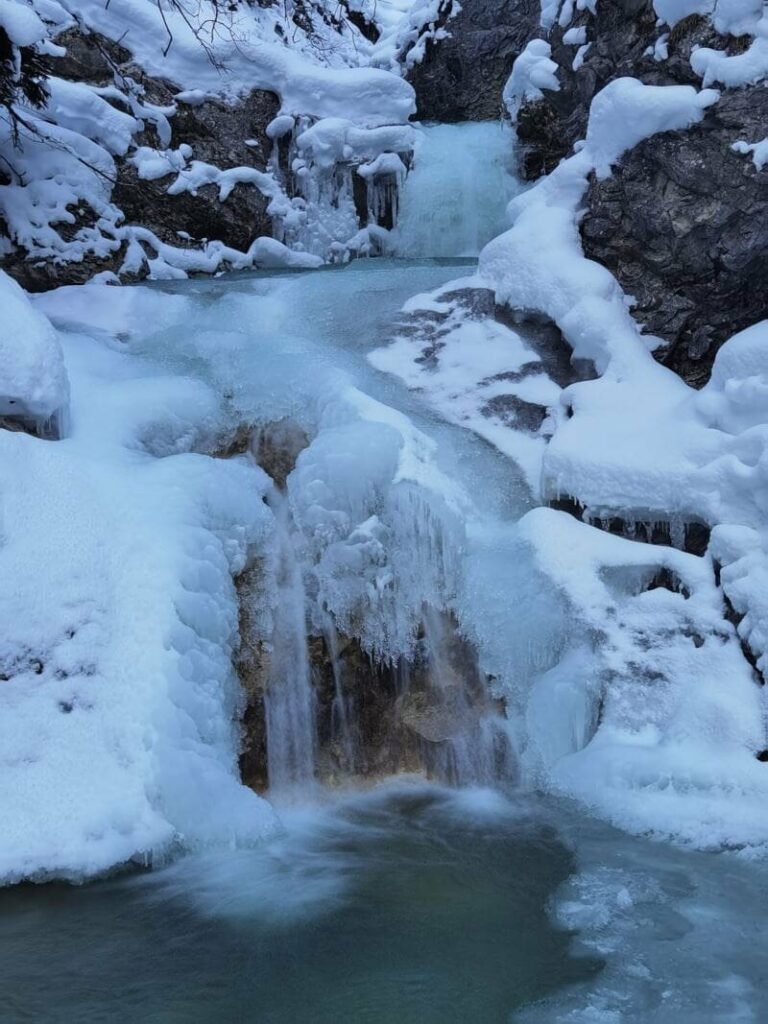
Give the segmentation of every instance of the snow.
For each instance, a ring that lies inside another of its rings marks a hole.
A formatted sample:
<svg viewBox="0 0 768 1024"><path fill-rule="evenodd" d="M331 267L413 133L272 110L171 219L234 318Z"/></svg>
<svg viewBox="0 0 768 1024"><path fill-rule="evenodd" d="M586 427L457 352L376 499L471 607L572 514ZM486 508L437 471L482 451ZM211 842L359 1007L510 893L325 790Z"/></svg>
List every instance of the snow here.
<svg viewBox="0 0 768 1024"><path fill-rule="evenodd" d="M541 99L543 89L559 91L560 85L556 76L558 65L550 59L551 47L545 40L536 39L529 42L519 56L515 59L512 70L503 90L503 102L511 118L514 119L523 100Z"/></svg>
<svg viewBox="0 0 768 1024"><path fill-rule="evenodd" d="M349 22L336 23L336 12L322 10L323 0L309 10L307 24L299 29L281 9L246 5L224 10L205 0L192 13L177 5L162 8L153 0L84 0L77 9L77 26L100 33L130 50L140 70L177 86L176 103L160 108L147 101L143 84L123 73L103 88L51 78L49 101L43 111L22 110L21 150L16 153L10 125L0 132L0 152L16 171L0 195L12 242L33 257L54 258L64 263L106 259L126 245L119 273L136 273L148 268L151 276L163 278L257 265L266 250L269 265L306 266L337 257L360 234L349 175L341 202L329 182L333 161L371 163L379 156L411 153L413 131L406 123L415 110L415 95L396 60L391 68L372 66L372 46ZM269 197L274 234L285 250L260 239L245 253L234 253L213 239L198 244L197 255L159 241L145 225L125 225L122 213L110 200L117 169L114 158L128 157L146 181L174 173L170 195L216 183L223 203L236 183L256 187ZM295 183L281 182L275 157L266 171L251 167L214 167L184 146L174 146L172 126L178 103L200 104L209 100L234 104L257 88L277 93L282 108L269 127L271 139L294 133ZM74 26L76 20L58 0L35 0L31 7L13 0L3 6L3 16L21 39L53 45L47 33ZM411 5L382 4L380 17L392 28L408 18ZM159 148L151 147L141 135L148 123L157 129ZM60 226L75 224L79 213L87 223L70 232ZM38 133L58 149L48 153ZM300 196L288 199L293 184L298 184Z"/></svg>
<svg viewBox="0 0 768 1024"><path fill-rule="evenodd" d="M182 90L192 88L235 98L239 93L257 88L273 90L282 98L282 113L320 118L344 116L353 108L361 124L371 126L404 121L415 110L413 89L402 79L382 69L342 65L355 62L353 42L337 38L329 58L336 66L318 63L309 39L296 39L290 48L276 41L274 26L280 22L279 12L243 8L224 17L216 31L202 36L216 61L212 63L186 20L173 8L161 13L154 0L114 0L107 6L93 0L80 4L77 12L84 25L113 39L120 39L149 74L176 82ZM328 42L333 32L318 18L313 28ZM209 21L213 10L204 2L200 22ZM165 54L169 41L166 22L174 39Z"/></svg>
<svg viewBox="0 0 768 1024"><path fill-rule="evenodd" d="M44 39L47 34L46 26L31 7L22 0L8 0L0 10L0 26L6 33L13 44L24 47L33 45Z"/></svg>
<svg viewBox="0 0 768 1024"><path fill-rule="evenodd" d="M757 83L768 75L768 38L756 38L745 52L729 56L718 50L701 47L691 54L691 67L702 79L705 86L717 83L729 88L740 87Z"/></svg>
<svg viewBox="0 0 768 1024"><path fill-rule="evenodd" d="M747 644L761 669L766 670L768 547L764 526L768 373L764 324L748 330L721 348L710 384L698 394L651 357L656 340L641 335L616 280L582 255L576 222L589 173L606 176L623 153L651 134L696 125L719 94L713 90L647 86L629 78L611 82L592 102L586 138L577 153L509 204L512 228L488 244L481 254L478 274L411 301L405 308L418 318L372 357L376 366L400 377L444 415L476 432L522 465L533 491L547 501L570 495L585 507L585 518L667 523L672 544L681 547L686 522L712 525L711 557L721 565L719 589L710 559L612 536L563 512L543 509L525 514L514 538L500 530L469 531L472 556L458 601L460 622L478 644L483 664L506 699L528 784L568 796L621 828L701 848L731 847L762 856L768 840L759 809L765 802L768 778L755 754L765 747L765 699L741 647ZM598 376L560 389L536 367L536 355L526 350L525 315L518 335L486 314L471 314L452 296L462 288L493 288L496 302L552 320L577 358L591 361ZM501 393L540 401L549 412L538 437L523 438L518 425L482 415L483 403L496 385ZM725 618L725 597L741 619L735 627ZM495 384L504 367L513 379ZM514 618L507 602L514 593Z"/></svg>
<svg viewBox="0 0 768 1024"><path fill-rule="evenodd" d="M4 827L0 845L0 874L6 880L54 875L82 879L128 861L152 862L178 843L188 847L255 843L275 827L271 809L237 781L237 732L233 718L239 699L231 661L238 616L232 577L242 568L250 548L270 534L269 513L261 500L268 478L243 464L190 453L192 448L209 448L221 424L220 405L210 389L184 378L173 378L110 345L73 332L58 337L26 301L25 337L63 346L72 387L70 436L62 442L41 441L21 433L0 432L4 511L0 560L3 576L15 584L3 593L1 754ZM10 303L21 304L16 285L6 290Z"/></svg>
<svg viewBox="0 0 768 1024"><path fill-rule="evenodd" d="M577 71L582 67L587 54L591 48L591 43L587 43L579 47L572 63L572 70Z"/></svg>
<svg viewBox="0 0 768 1024"><path fill-rule="evenodd" d="M660 62L668 59L668 47L669 33L662 33L655 42L653 46L648 47L644 53L644 55L652 57L655 61Z"/></svg>
<svg viewBox="0 0 768 1024"><path fill-rule="evenodd" d="M558 405L560 389L539 369L540 358L516 332L492 320L471 317L461 303L442 298L456 293L457 289L482 285L482 281L469 278L456 281L428 296L416 296L405 306L405 312L415 315L436 312L446 317L438 333L414 334L413 325L406 320L404 334L396 335L388 346L374 351L368 358L376 368L396 375L411 389L422 390L428 402L445 418L475 432L515 461L524 471L528 484L535 493L538 487L545 444L543 435L512 429L501 414L491 412L494 399L512 397L547 408Z"/></svg>
<svg viewBox="0 0 768 1024"><path fill-rule="evenodd" d="M371 64L402 74L424 59L428 42L450 37L450 21L462 9L456 0L379 0L373 6L373 16L378 25L381 34L371 50ZM359 5L364 9L364 1Z"/></svg>
<svg viewBox="0 0 768 1024"><path fill-rule="evenodd" d="M677 841L701 848L729 846L765 849L768 837L758 810L768 794L768 778L754 755L764 742L762 695L742 654L733 627L723 620L721 599L706 561L671 549L664 551L600 533L562 513L544 509L529 513L521 522L521 531L548 579L568 597L574 646L565 660L536 680L528 707L528 732L531 743L523 761L534 779L543 772L554 790L574 797L615 824L630 831L676 837ZM646 591L649 579L663 566L673 571L687 590L681 594L662 587ZM584 649L584 639L591 636L594 650Z"/></svg>
<svg viewBox="0 0 768 1024"><path fill-rule="evenodd" d="M705 15L711 13L715 6L715 0L654 0L654 8L660 21L671 28L684 19L694 14Z"/></svg>
<svg viewBox="0 0 768 1024"><path fill-rule="evenodd" d="M42 423L57 415L62 420L60 427L64 427L69 398L69 384L59 341L48 320L32 306L25 292L4 272L0 270L0 306L3 312L2 328L0 328L0 416L28 416Z"/></svg>
<svg viewBox="0 0 768 1024"><path fill-rule="evenodd" d="M632 78L620 78L611 82L595 96L590 110L586 142L598 178L609 176L611 164L616 162L620 155L651 135L659 132L685 128L702 119L704 109L718 101L720 95L716 90L706 89L699 92L689 86L648 86Z"/></svg>
<svg viewBox="0 0 768 1024"><path fill-rule="evenodd" d="M587 36L587 30L585 26L569 28L563 35L562 42L567 45L574 45L581 46L586 42Z"/></svg>
<svg viewBox="0 0 768 1024"><path fill-rule="evenodd" d="M743 154L751 154L753 162L757 170L761 170L768 161L768 138L766 138L754 143L749 143L744 140L740 140L734 143L731 147L734 151Z"/></svg>
<svg viewBox="0 0 768 1024"><path fill-rule="evenodd" d="M79 134L103 147L113 155L124 155L132 143L133 135L142 128L137 120L104 100L95 89L85 84L69 82L51 75L47 82L49 97L45 108L46 116L68 131Z"/></svg>

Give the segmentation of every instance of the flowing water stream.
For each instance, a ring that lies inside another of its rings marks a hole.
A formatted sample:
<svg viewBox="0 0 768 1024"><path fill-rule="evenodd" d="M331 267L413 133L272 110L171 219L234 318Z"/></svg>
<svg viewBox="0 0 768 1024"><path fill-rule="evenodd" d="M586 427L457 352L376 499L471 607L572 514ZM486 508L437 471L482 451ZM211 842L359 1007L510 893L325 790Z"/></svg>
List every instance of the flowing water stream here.
<svg viewBox="0 0 768 1024"><path fill-rule="evenodd" d="M287 423L304 438L294 469L269 498L276 524L272 552L271 641L266 700L269 776L286 830L257 850L203 850L156 869L79 887L23 886L0 892L0 1022L155 1024L241 1022L268 1024L498 1024L509 1021L656 1022L760 1021L768 1018L760 942L768 905L764 868L727 856L693 854L626 836L566 805L515 788L515 731L486 686L486 673L518 677L559 654L557 597L546 590L514 546L514 523L530 506L530 495L516 466L471 433L439 419L418 397L368 365L366 353L384 342L405 300L472 271L473 260L401 259L363 262L331 270L161 284L168 311L129 344L167 372L202 377L246 422ZM440 705L429 726L448 735L437 774L454 786L406 777L356 788L359 708L344 697L339 627L347 610L376 650L409 651ZM433 131L403 204L402 252L422 251L441 235L449 252L474 252L498 218L484 208L496 186L462 194L467 233L440 222L440 181L459 133L468 135L475 169L502 138L495 126ZM347 787L327 791L315 782L316 710L306 638L309 627L323 639L332 665L332 732L350 776ZM396 605L370 596L385 569L398 580ZM454 651L458 627L473 638L477 662L462 661ZM432 218L426 231L408 219L417 184L419 204ZM406 449L422 474L421 483L398 476ZM361 554L376 549L375 576ZM354 572L343 575L353 553Z"/></svg>

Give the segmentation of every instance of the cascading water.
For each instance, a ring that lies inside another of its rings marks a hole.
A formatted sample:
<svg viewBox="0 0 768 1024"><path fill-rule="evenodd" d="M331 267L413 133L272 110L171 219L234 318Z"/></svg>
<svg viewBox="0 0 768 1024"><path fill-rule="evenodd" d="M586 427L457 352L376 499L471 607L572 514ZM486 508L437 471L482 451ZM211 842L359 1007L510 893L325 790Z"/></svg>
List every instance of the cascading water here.
<svg viewBox="0 0 768 1024"><path fill-rule="evenodd" d="M334 693L331 709L331 739L341 750L341 766L346 772L355 773L358 762L358 750L357 731L354 726L355 709L345 692L343 681L343 668L338 633L332 617L327 614L322 616L323 626L323 633L330 661L333 679Z"/></svg>
<svg viewBox="0 0 768 1024"><path fill-rule="evenodd" d="M412 673L404 701L406 718L425 741L425 762L432 773L452 785L491 785L514 778L516 763L514 749L503 713L490 694L487 679L478 666L475 649L459 634L456 620L450 615L427 605L424 610L420 647L421 675Z"/></svg>
<svg viewBox="0 0 768 1024"><path fill-rule="evenodd" d="M507 228L506 205L520 185L512 174L513 150L513 134L498 121L425 126L421 131L416 146L413 165L404 184L393 244L396 255L404 257L443 257L476 256L487 242Z"/></svg>
<svg viewBox="0 0 768 1024"><path fill-rule="evenodd" d="M315 703L311 683L306 631L305 597L300 565L294 547L288 503L276 490L271 499L275 520L273 567L274 589L272 615L272 629L265 699L268 780L271 791L279 793L310 786L314 776L315 724Z"/></svg>

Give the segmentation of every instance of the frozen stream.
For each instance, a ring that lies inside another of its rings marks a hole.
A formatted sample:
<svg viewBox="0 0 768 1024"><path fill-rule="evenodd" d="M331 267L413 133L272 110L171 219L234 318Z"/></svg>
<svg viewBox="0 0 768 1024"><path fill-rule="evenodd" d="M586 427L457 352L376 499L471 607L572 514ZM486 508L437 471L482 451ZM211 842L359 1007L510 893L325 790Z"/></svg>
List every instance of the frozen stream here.
<svg viewBox="0 0 768 1024"><path fill-rule="evenodd" d="M763 940L768 908L764 867L727 856L692 854L623 835L563 805L518 792L509 781L496 790L468 787L454 791L416 781L345 794L314 792L307 804L284 811L285 834L256 849L189 855L164 868L75 889L57 886L14 888L0 893L1 1022L253 1022L257 1024L494 1024L508 1021L657 1022L759 1021L768 1019ZM228 403L234 420L292 420L311 440L287 486L295 517L304 523L307 565L317 538L307 524L320 523L326 537L342 511L361 519L374 507L397 543L411 545L394 564L404 608L447 602L478 645L483 664L500 677L525 672L526 660L543 658L559 644L555 601L515 556L514 522L530 505L526 488L511 462L468 432L441 421L399 383L372 370L364 356L383 341L406 298L472 272L467 262L377 261L321 272L174 283L143 290L147 314L118 343L169 373L201 378ZM370 615L374 640L396 647L406 630L401 607ZM455 550L449 552L453 584L434 570L434 524L445 505L439 544L449 543L454 519L461 519ZM416 466L404 492L395 470L405 450ZM293 568L283 571L288 593L298 586ZM342 609L349 597L329 590Z"/></svg>

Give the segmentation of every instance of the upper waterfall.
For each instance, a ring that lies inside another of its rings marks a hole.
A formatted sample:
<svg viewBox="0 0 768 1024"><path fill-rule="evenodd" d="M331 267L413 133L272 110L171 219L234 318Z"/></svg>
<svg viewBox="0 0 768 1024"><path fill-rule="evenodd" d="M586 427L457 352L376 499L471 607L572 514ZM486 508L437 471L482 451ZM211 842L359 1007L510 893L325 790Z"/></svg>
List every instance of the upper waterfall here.
<svg viewBox="0 0 768 1024"><path fill-rule="evenodd" d="M512 173L513 133L500 122L466 122L468 123L430 125L422 128L417 141L413 166L405 181L394 239L394 248L398 256L420 257L476 256L487 242L507 228L506 205L520 185Z"/></svg>

